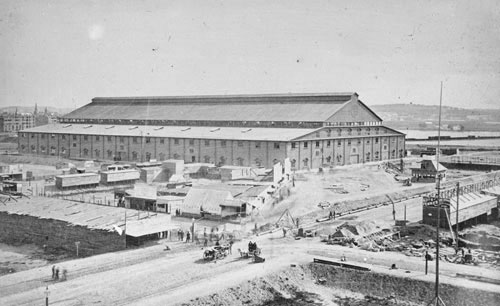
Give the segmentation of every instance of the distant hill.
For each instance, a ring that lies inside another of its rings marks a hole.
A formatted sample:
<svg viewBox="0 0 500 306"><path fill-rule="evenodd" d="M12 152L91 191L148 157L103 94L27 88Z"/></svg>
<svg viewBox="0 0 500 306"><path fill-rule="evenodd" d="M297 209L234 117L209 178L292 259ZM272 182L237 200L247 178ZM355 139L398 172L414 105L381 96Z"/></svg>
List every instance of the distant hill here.
<svg viewBox="0 0 500 306"><path fill-rule="evenodd" d="M405 104L387 104L383 105L376 105L370 106L385 122L389 126L396 128L421 129L436 129L439 118L439 106L433 105ZM495 130L500 130L500 109L466 109L446 106L442 106L442 124L452 128L460 128L464 130L482 130L486 131Z"/></svg>
<svg viewBox="0 0 500 306"><path fill-rule="evenodd" d="M0 113L15 113L15 112L17 108L18 113L33 113L35 107L15 106L9 106L5 107L0 107ZM68 113L72 111L74 109L66 108L47 107L47 111L50 113L57 113L61 115L67 114ZM45 110L45 106L38 106L38 112L42 114Z"/></svg>

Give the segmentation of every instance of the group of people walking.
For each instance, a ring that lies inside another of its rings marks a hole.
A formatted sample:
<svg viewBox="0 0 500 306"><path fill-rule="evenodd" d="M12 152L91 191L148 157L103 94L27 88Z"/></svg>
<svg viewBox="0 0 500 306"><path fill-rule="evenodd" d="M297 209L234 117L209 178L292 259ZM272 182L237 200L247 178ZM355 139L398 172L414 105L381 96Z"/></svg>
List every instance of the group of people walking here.
<svg viewBox="0 0 500 306"><path fill-rule="evenodd" d="M187 243L188 242L191 240L191 233L188 231L184 232L182 229L179 229L177 234L179 242L180 241L184 241L184 235L186 238L185 242Z"/></svg>
<svg viewBox="0 0 500 306"><path fill-rule="evenodd" d="M67 278L67 269L63 268L62 269L58 266L54 265L52 267L52 279L55 280L66 280Z"/></svg>

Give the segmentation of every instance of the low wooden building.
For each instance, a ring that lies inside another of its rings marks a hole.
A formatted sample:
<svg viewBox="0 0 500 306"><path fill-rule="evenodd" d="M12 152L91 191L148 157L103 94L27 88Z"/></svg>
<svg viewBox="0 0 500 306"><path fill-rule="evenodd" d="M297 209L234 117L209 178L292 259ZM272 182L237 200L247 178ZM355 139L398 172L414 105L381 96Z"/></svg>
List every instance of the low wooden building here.
<svg viewBox="0 0 500 306"><path fill-rule="evenodd" d="M435 182L438 172L443 182L446 178L446 174L447 168L440 164L439 164L434 160L430 160L422 160L421 164L419 168L411 168L412 176L412 181L417 182Z"/></svg>
<svg viewBox="0 0 500 306"><path fill-rule="evenodd" d="M460 227L486 222L497 207L497 197L479 193L468 193L466 194L460 194L458 201L458 223ZM456 197L448 199L440 199L440 203L439 205L436 196L429 196L424 197L423 216L423 223L428 225L435 226L438 224L438 220L437 215L439 206L440 210L439 226L447 229L457 224L457 201Z"/></svg>
<svg viewBox="0 0 500 306"><path fill-rule="evenodd" d="M161 237L162 233L180 227L171 222L170 215L164 214L155 214L122 208L76 202L53 198L40 197L24 198L13 201L5 201L0 207L0 242L9 244L30 243L35 244L49 251L55 249L75 254L78 243L79 256L87 256L125 249L127 245L126 241L131 241L135 244L148 239Z"/></svg>

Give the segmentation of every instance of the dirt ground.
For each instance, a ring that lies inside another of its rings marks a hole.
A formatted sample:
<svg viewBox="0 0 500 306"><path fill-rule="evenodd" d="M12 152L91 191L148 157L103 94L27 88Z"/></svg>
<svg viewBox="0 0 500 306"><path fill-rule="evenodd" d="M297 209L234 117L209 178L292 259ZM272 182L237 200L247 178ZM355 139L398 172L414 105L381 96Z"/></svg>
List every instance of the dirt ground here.
<svg viewBox="0 0 500 306"><path fill-rule="evenodd" d="M43 255L43 250L34 245L26 245L14 246L0 243L0 275L8 274L31 269L44 266L48 263L46 260L42 259Z"/></svg>
<svg viewBox="0 0 500 306"><path fill-rule="evenodd" d="M370 168L352 167L340 167L321 173L314 172L298 173L295 182L295 187L290 197L286 198L275 206L262 211L262 215L266 217L280 215L285 209L289 209L293 216L302 216L314 210L321 209L317 206L321 202L326 202L333 203L348 199L361 199L368 198L376 194L403 189L402 184L397 182L392 175L375 166Z"/></svg>
<svg viewBox="0 0 500 306"><path fill-rule="evenodd" d="M430 263L429 268L431 272L428 276L423 273L424 263L422 258L409 257L393 252L376 253L345 247L327 245L319 242L318 238L295 240L291 237L283 238L281 232L253 238L262 249L262 256L267 260L263 263L254 263L249 259L240 258L237 248L246 248L247 240L236 243L233 247L233 254L222 260L207 262L202 259L202 249L179 242L169 243L173 251L164 251L162 244L144 248L100 255L87 258L68 261L59 264L68 270L68 280L63 282L52 282L50 267L46 266L0 277L0 290L3 294L0 298L0 305L32 305L43 301L45 288L49 287L51 305L175 305L189 302L197 298L217 294L222 290L279 272L293 264L305 264L311 262L313 257L323 257L337 260L344 255L349 263L357 263L368 266L373 270L382 273L392 273L405 277L433 281L434 264ZM448 282L489 290L498 291L500 287L482 283L480 284L456 277L457 272L468 273L499 278L498 274L480 267L457 265L441 262L441 278L444 283ZM390 263L395 263L399 270L389 270Z"/></svg>

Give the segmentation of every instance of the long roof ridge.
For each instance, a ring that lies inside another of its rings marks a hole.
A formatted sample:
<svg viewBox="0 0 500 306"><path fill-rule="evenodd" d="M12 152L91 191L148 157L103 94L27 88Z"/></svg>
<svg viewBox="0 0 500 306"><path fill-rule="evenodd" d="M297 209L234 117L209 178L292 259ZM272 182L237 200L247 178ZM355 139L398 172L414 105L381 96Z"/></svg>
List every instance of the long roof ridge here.
<svg viewBox="0 0 500 306"><path fill-rule="evenodd" d="M241 94L219 95L196 95L174 96L139 96L135 97L131 96L119 97L94 97L91 102L124 102L132 100L134 102L154 102L160 100L180 100L184 101L195 100L203 100L220 99L224 100L229 99L239 99L246 100L244 99L263 98L305 98L309 97L314 98L314 97L333 98L350 99L354 95L358 96L356 92L339 92L335 93L331 92L332 93L282 93L260 94Z"/></svg>

